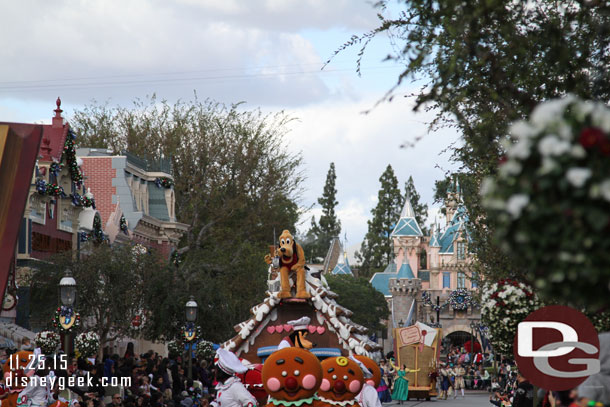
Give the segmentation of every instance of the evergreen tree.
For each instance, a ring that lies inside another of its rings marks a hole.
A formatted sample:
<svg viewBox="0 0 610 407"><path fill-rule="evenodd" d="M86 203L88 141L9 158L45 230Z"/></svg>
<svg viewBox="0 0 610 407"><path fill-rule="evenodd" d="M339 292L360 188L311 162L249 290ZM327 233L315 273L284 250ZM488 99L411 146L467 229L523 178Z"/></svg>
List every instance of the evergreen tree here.
<svg viewBox="0 0 610 407"><path fill-rule="evenodd" d="M398 181L391 166L389 164L380 178L381 188L378 193L378 202L376 207L372 209L372 219L368 221L368 230L360 251L356 254L361 264L359 272L359 276L369 277L376 272L382 271L393 259L393 247L391 234L399 218L402 207L403 199L402 195L398 186Z"/></svg>
<svg viewBox="0 0 610 407"><path fill-rule="evenodd" d="M409 197L414 211L416 220L421 229L423 234L426 235L427 231L425 224L428 214L428 205L424 203L419 203L420 196L415 187L414 182L411 175L408 180L405 184L405 201L407 197Z"/></svg>
<svg viewBox="0 0 610 407"><path fill-rule="evenodd" d="M335 186L336 178L335 165L331 162L322 195L317 201L322 207L322 213L318 223L313 216L310 228L305 235L303 243L301 242L307 258L315 262L323 260L330 246L332 239L340 235L341 229L340 221L336 215L335 209L338 203L336 196L337 191Z"/></svg>
<svg viewBox="0 0 610 407"><path fill-rule="evenodd" d="M336 197L337 191L335 186L336 180L335 165L331 162L323 192L322 197L318 198L318 202L322 207L323 213L319 220L319 232L320 230L319 242L321 247L327 250L330 245L331 240L335 237L339 236L341 231L341 225L339 220L336 215L335 209L338 204Z"/></svg>

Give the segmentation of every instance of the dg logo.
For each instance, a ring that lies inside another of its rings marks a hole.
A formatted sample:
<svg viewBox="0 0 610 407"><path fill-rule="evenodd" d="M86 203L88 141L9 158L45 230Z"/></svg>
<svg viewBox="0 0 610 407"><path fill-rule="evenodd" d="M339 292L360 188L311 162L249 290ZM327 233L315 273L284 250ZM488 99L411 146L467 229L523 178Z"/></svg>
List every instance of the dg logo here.
<svg viewBox="0 0 610 407"><path fill-rule="evenodd" d="M599 352L600 348L598 334L593 325L585 315L570 307L554 305L541 308L529 314L527 318L518 325L513 347L515 359L518 367L522 374L533 384L544 389L558 391L571 389L576 387L590 376L600 371Z"/></svg>

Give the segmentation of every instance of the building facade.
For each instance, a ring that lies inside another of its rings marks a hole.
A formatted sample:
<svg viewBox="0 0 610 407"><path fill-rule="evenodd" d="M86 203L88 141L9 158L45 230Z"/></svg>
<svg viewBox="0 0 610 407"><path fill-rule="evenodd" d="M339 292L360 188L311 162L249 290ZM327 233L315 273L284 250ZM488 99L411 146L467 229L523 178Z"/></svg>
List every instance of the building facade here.
<svg viewBox="0 0 610 407"><path fill-rule="evenodd" d="M374 274L370 281L373 286L385 295L391 313L388 329L409 325L419 321L429 325L442 327L445 347L450 344L469 347L469 341L477 340L478 325L480 321L480 309L472 298L474 293L478 288L478 279L471 269L473 258L467 249L471 239L468 229L468 216L461 199L459 184L454 183L445 200L446 223L442 229L440 225L433 225L430 235L424 235L416 220L410 200L407 198L399 220L391 235L394 249L394 262L390 263L383 272ZM391 350L391 345L387 344L385 351Z"/></svg>

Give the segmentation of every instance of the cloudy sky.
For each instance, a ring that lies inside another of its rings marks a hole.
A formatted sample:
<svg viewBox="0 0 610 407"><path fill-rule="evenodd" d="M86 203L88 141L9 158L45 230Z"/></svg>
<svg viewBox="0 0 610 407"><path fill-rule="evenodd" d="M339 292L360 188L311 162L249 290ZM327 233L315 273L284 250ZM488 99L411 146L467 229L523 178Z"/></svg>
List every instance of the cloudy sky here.
<svg viewBox="0 0 610 407"><path fill-rule="evenodd" d="M4 54L0 68L0 121L49 122L56 97L61 96L66 117L74 110L94 100L126 105L135 98L153 94L169 100L190 99L195 91L200 98L208 97L227 103L244 101L246 108L260 107L266 111L284 110L296 117L287 140L290 148L303 153L307 180L303 206L311 206L321 193L330 162L335 162L337 172L338 212L350 246L363 239L379 187L378 178L388 164L392 165L402 185L411 174L423 199L431 205L434 181L452 168L444 148L459 139L451 129L428 134L426 124L432 114L411 112L412 100L402 97L379 105L366 114L394 83L402 67L382 60L391 50L387 37L381 37L372 43L363 61L362 77L355 73L356 49L341 53L322 71L323 64L339 46L352 36L376 27L376 11L368 1L358 0L91 0L69 1L20 0L1 4L0 47ZM320 213L315 206L304 218L304 229L308 226L311 215ZM403 144L409 144L424 135L413 147L399 148ZM396 13L399 9L396 4L389 12ZM405 87L398 93L407 93L409 88Z"/></svg>

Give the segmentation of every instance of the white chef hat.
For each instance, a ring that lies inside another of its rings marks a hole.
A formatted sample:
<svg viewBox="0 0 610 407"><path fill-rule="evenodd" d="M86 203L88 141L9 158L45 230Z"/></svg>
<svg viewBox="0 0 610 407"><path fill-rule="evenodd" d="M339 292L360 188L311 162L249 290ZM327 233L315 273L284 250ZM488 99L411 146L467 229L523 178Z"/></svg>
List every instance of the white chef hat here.
<svg viewBox="0 0 610 407"><path fill-rule="evenodd" d="M358 364L363 373L365 379L367 379L373 377L373 375L371 371L359 360L357 359L352 355L348 357Z"/></svg>
<svg viewBox="0 0 610 407"><path fill-rule="evenodd" d="M293 326L293 330L297 331L298 330L308 329L307 328L310 323L311 320L312 319L306 316L304 316L299 319L286 322L288 323L286 324Z"/></svg>
<svg viewBox="0 0 610 407"><path fill-rule="evenodd" d="M218 348L216 352L217 359L216 363L218 367L226 373L230 375L237 373L244 373L248 370L247 367L242 364L235 354L223 348Z"/></svg>

